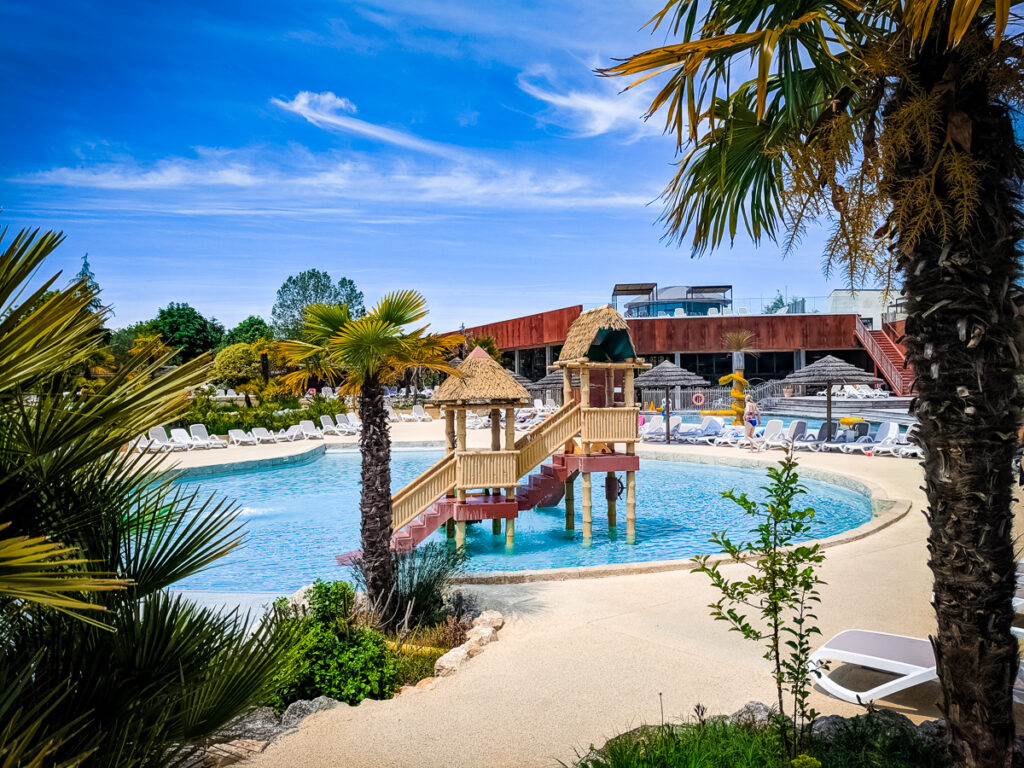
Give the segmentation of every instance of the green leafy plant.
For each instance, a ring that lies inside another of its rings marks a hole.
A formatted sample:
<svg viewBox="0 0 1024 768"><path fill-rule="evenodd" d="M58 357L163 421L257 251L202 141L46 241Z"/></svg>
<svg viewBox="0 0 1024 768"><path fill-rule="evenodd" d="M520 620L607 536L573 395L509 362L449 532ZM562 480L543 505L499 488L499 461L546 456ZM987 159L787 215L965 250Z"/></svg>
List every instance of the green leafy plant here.
<svg viewBox="0 0 1024 768"><path fill-rule="evenodd" d="M213 373L215 380L227 387L234 388L246 383L260 375L259 359L254 352L251 345L247 343L237 343L225 347L218 352L214 360Z"/></svg>
<svg viewBox="0 0 1024 768"><path fill-rule="evenodd" d="M219 343L224 334L223 326L214 319L208 319L188 304L171 302L168 306L159 310L155 323L166 344L177 350L177 358L183 361L190 361L203 353L214 349Z"/></svg>
<svg viewBox="0 0 1024 768"><path fill-rule="evenodd" d="M200 607L168 592L178 581L211 565L241 542L234 505L183 491L161 468L162 458L119 451L122 445L151 426L176 419L185 408L184 392L205 379L209 364L201 358L155 378L173 353L154 354L154 346L145 346L98 388L84 394L67 385L103 344L103 314L89 311L95 297L82 281L40 300L55 278L33 292L28 281L61 240L60 234L21 232L0 256L0 516L0 725L0 763L13 766L73 765L88 757L88 766L138 768L172 763L189 749L266 696L274 671L285 657L287 635L253 623L245 616Z"/></svg>
<svg viewBox="0 0 1024 768"><path fill-rule="evenodd" d="M355 705L365 698L389 698L399 682L401 673L398 658L381 633L361 623L355 609L355 595L351 585L343 581L327 582L318 579L307 591L307 608L291 606L285 598L275 602L271 615L279 630L290 633L293 643L287 661L276 674L272 694L267 701L279 712L296 700L326 696Z"/></svg>
<svg viewBox="0 0 1024 768"><path fill-rule="evenodd" d="M814 606L820 602L818 588L822 583L815 570L825 558L819 544L798 544L813 533L814 509L795 506L794 501L806 490L799 484L796 461L789 449L777 466L768 467L769 484L763 488L768 498L762 503L732 491L722 492L724 497L733 501L750 517L758 521L748 542L734 542L725 531L713 534L711 541L733 561L751 568L746 578L731 580L720 569L721 562L706 556L696 558L699 565L694 572L706 574L722 596L709 606L713 617L729 624L730 629L764 645L766 659L772 664L777 696L778 720L792 758L796 757L803 742L805 725L818 715L808 703L811 684L806 670L811 651L810 639L821 632L815 624ZM791 715L787 718L785 699L788 694L791 700Z"/></svg>

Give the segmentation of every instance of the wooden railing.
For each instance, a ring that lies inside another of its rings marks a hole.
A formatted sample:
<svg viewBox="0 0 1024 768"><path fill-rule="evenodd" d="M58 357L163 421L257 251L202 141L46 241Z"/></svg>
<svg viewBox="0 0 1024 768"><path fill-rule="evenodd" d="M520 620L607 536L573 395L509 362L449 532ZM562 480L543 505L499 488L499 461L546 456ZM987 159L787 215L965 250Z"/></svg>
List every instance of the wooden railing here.
<svg viewBox="0 0 1024 768"><path fill-rule="evenodd" d="M517 463L518 454L514 451L473 451L456 454L456 475L455 488L459 490L512 487L518 484Z"/></svg>
<svg viewBox="0 0 1024 768"><path fill-rule="evenodd" d="M562 407L530 432L522 437L516 442L515 447L518 452L517 471L518 477L523 477L540 464L548 457L560 449L566 442L580 431L582 422L580 406L573 402Z"/></svg>
<svg viewBox="0 0 1024 768"><path fill-rule="evenodd" d="M438 499L454 489L456 480L456 466L454 454L449 452L445 457L402 489L392 497L392 530L397 531L408 524Z"/></svg>
<svg viewBox="0 0 1024 768"><path fill-rule="evenodd" d="M864 347L896 395L908 394L909 390L904 374L909 374L890 361L881 347L867 329L858 316L855 325L855 336Z"/></svg>
<svg viewBox="0 0 1024 768"><path fill-rule="evenodd" d="M632 443L638 441L638 430L637 426L639 407L635 406L628 408L623 407L613 408L587 408L582 410L582 439L585 444L596 442L609 443Z"/></svg>

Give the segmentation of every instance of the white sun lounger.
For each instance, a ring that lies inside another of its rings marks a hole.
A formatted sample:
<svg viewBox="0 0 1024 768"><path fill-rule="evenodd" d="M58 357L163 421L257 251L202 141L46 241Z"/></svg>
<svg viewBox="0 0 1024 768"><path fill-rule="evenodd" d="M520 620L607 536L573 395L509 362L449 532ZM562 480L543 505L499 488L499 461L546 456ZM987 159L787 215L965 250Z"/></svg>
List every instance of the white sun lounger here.
<svg viewBox="0 0 1024 768"><path fill-rule="evenodd" d="M228 442L216 436L211 436L204 424L192 424L189 428L189 432L194 443L198 446L210 448L228 448Z"/></svg>
<svg viewBox="0 0 1024 768"><path fill-rule="evenodd" d="M253 434L247 433L243 430L239 429L228 429L228 438L232 445L257 445L259 441Z"/></svg>
<svg viewBox="0 0 1024 768"><path fill-rule="evenodd" d="M148 435L150 442L147 450L156 451L189 450L192 448L191 441L182 441L178 439L168 438L167 432L163 426L150 428Z"/></svg>
<svg viewBox="0 0 1024 768"><path fill-rule="evenodd" d="M899 437L899 425L895 422L884 422L876 431L874 436L859 438L854 443L849 443L839 448L845 453L851 453L855 451L859 451L865 454L872 452L879 448L886 448L896 444Z"/></svg>
<svg viewBox="0 0 1024 768"><path fill-rule="evenodd" d="M277 434L279 440L286 440L290 442L299 439L306 439L306 435L300 425L293 425Z"/></svg>
<svg viewBox="0 0 1024 768"><path fill-rule="evenodd" d="M417 404L412 407L412 418L417 421L424 422L432 421L432 418L426 412L421 404Z"/></svg>
<svg viewBox="0 0 1024 768"><path fill-rule="evenodd" d="M720 434L712 438L706 438L699 442L717 446L734 446L742 440L744 436L744 426L731 424L724 427Z"/></svg>
<svg viewBox="0 0 1024 768"><path fill-rule="evenodd" d="M683 428L680 417L679 427L672 427L672 436L684 441L689 437L702 437L710 430L720 431L722 424L721 420L716 417L710 416L705 416L699 425L688 424ZM673 419L677 417L670 417Z"/></svg>
<svg viewBox="0 0 1024 768"><path fill-rule="evenodd" d="M275 443L282 439L285 439L283 430L279 433L275 433L264 427L254 427L251 434L254 437L258 444L269 443Z"/></svg>
<svg viewBox="0 0 1024 768"><path fill-rule="evenodd" d="M345 435L355 435L359 433L359 429L352 421L350 415L343 413L335 414L335 420L338 430Z"/></svg>
<svg viewBox="0 0 1024 768"><path fill-rule="evenodd" d="M764 450L768 442L773 442L782 438L783 434L783 423L781 419L772 419L767 422L759 435L755 431L754 444L758 450ZM738 442L738 446L742 447L747 441L745 437Z"/></svg>
<svg viewBox="0 0 1024 768"><path fill-rule="evenodd" d="M835 698L854 704L865 704L938 678L932 645L927 639L864 630L847 630L837 634L812 654L809 661L809 668L815 683ZM896 679L886 682L864 691L855 691L839 684L821 669L821 664L827 660L857 665L898 675Z"/></svg>
<svg viewBox="0 0 1024 768"><path fill-rule="evenodd" d="M342 436L343 432L339 429L335 423L331 418L330 415L325 414L320 416L321 427L319 429L321 436L331 434L338 436Z"/></svg>
<svg viewBox="0 0 1024 768"><path fill-rule="evenodd" d="M307 419L308 420L301 420L298 426L305 438L310 439L323 439L323 434L321 430L316 427L312 421Z"/></svg>
<svg viewBox="0 0 1024 768"><path fill-rule="evenodd" d="M170 439L172 443L183 444L190 450L197 447L202 448L208 448L209 446L199 441L194 440L183 428L172 428L170 431Z"/></svg>
<svg viewBox="0 0 1024 768"><path fill-rule="evenodd" d="M803 420L792 420L785 432L776 438L766 438L763 443L764 449L779 448L784 448L791 445L796 441L801 439L806 431L806 422Z"/></svg>

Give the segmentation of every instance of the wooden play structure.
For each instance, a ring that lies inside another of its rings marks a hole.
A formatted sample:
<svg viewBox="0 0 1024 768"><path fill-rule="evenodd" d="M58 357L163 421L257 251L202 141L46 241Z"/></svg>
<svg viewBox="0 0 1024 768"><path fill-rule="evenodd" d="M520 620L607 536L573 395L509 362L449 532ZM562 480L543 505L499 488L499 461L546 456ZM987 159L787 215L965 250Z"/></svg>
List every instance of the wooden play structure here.
<svg viewBox="0 0 1024 768"><path fill-rule="evenodd" d="M575 528L573 482L582 475L582 533L585 540L592 537L592 473L605 473L609 528L617 528L616 507L619 485L615 472L625 472L627 541L635 538L636 510L635 476L640 464L633 450L638 439L638 413L633 384L634 370L650 367L636 357L626 322L611 305L584 312L571 326L559 360L551 368L562 373L564 404L529 432L515 440L515 408L530 403L527 391L500 365L477 347L431 397L444 413L447 450L443 458L392 497L392 547L396 551L408 551L444 525L457 546L464 547L468 522L492 520L492 535L501 535L503 520L506 546L514 546L515 522L521 512L540 506L555 506L565 497L567 531ZM490 415L490 450L470 450L467 444L467 421ZM353 553L338 556L339 565L350 564Z"/></svg>

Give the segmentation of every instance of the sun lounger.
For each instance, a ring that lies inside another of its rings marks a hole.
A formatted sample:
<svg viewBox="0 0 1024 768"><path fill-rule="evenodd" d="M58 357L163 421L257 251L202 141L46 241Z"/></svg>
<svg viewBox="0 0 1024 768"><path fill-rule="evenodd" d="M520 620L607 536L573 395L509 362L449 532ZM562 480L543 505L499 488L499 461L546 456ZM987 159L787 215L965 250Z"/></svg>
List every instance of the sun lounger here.
<svg viewBox="0 0 1024 768"><path fill-rule="evenodd" d="M192 438L187 431L182 428L172 428L170 431L170 442L184 445L190 450L197 447L202 448L207 448L210 446L201 442L197 441Z"/></svg>
<svg viewBox="0 0 1024 768"><path fill-rule="evenodd" d="M875 455L890 455L903 457L905 454L909 456L918 455L923 457L923 453L917 444L919 428L919 424L916 423L909 426L905 434L897 436L895 441L884 446L880 446L874 451Z"/></svg>
<svg viewBox="0 0 1024 768"><path fill-rule="evenodd" d="M421 404L415 404L412 409L412 418L417 421L424 422L429 422L433 419L427 414L424 408Z"/></svg>
<svg viewBox="0 0 1024 768"><path fill-rule="evenodd" d="M722 431L724 424L722 419L718 417L705 417L701 424L697 429L683 430L677 430L675 435L680 441L692 444L696 444L710 438L717 437Z"/></svg>
<svg viewBox="0 0 1024 768"><path fill-rule="evenodd" d="M257 445L259 442L255 436L240 429L228 429L228 438L231 444L236 445Z"/></svg>
<svg viewBox="0 0 1024 768"><path fill-rule="evenodd" d="M781 419L771 419L765 425L763 429L759 433L755 430L754 445L758 450L764 450L767 443L775 441L782 438L783 434L783 423ZM745 437L739 441L738 445L742 447L749 442Z"/></svg>
<svg viewBox="0 0 1024 768"><path fill-rule="evenodd" d="M344 434L349 435L357 435L360 431L358 427L354 424L350 415L343 413L335 414L335 420L338 430Z"/></svg>
<svg viewBox="0 0 1024 768"><path fill-rule="evenodd" d="M189 433L193 442L197 447L214 448L228 448L228 442L216 436L211 436L208 432L204 424L192 424L189 428Z"/></svg>
<svg viewBox="0 0 1024 768"><path fill-rule="evenodd" d="M816 433L805 432L801 439L794 441L793 449L802 450L819 451L823 445L829 442L830 438L834 436L838 425L834 421L830 423L830 428L824 423L820 425Z"/></svg>
<svg viewBox="0 0 1024 768"><path fill-rule="evenodd" d="M764 449L779 448L784 448L791 445L805 434L806 430L806 422L803 420L792 420L783 434L776 438L769 439L765 439L763 445Z"/></svg>
<svg viewBox="0 0 1024 768"><path fill-rule="evenodd" d="M854 704L866 704L923 683L938 679L932 644L924 639L864 630L847 630L837 634L811 655L809 665L815 683L835 698ZM821 669L822 662L834 661L857 665L898 675L896 679L885 682L865 691L855 691L839 684Z"/></svg>
<svg viewBox="0 0 1024 768"><path fill-rule="evenodd" d="M320 416L321 426L319 430L322 435L332 434L336 436L342 436L342 432L331 418L330 415L325 414Z"/></svg>
<svg viewBox="0 0 1024 768"><path fill-rule="evenodd" d="M744 438L744 428L740 425L729 425L724 427L720 434L712 438L706 438L699 441L710 445L721 446L735 446Z"/></svg>
<svg viewBox="0 0 1024 768"><path fill-rule="evenodd" d="M228 389L224 395L228 398L234 398L238 397L237 393L232 389Z"/></svg>
<svg viewBox="0 0 1024 768"><path fill-rule="evenodd" d="M129 442L126 447L126 450L130 452L135 451L142 453L146 452L147 448L149 447L150 441L146 436L140 435Z"/></svg>
<svg viewBox="0 0 1024 768"><path fill-rule="evenodd" d="M895 444L899 436L899 425L894 422L886 422L880 425L873 436L858 438L855 442L844 445L839 449L846 453L852 453L857 450L864 454L872 453L878 448L886 448Z"/></svg>
<svg viewBox="0 0 1024 768"><path fill-rule="evenodd" d="M149 443L147 450L155 452L163 452L175 450L191 450L191 441L183 442L179 440L169 439L165 427L159 426L150 429L148 433Z"/></svg>
<svg viewBox="0 0 1024 768"><path fill-rule="evenodd" d="M819 446L817 450L838 451L862 438L866 437L870 426L867 422L857 422L844 429L840 426L838 430L831 440Z"/></svg>
<svg viewBox="0 0 1024 768"><path fill-rule="evenodd" d="M275 433L263 427L254 427L252 430L252 435L256 440L258 444L269 443L275 443L283 439L295 439L293 438L285 438L285 431L283 430L279 433Z"/></svg>
<svg viewBox="0 0 1024 768"><path fill-rule="evenodd" d="M661 416L660 429L655 430L645 431L642 440L649 442L665 442L666 437L664 420ZM669 417L669 432L671 437L675 437L678 433L682 420L682 416L674 415Z"/></svg>
<svg viewBox="0 0 1024 768"><path fill-rule="evenodd" d="M298 426L306 439L323 439L323 433L312 421L312 420L301 420Z"/></svg>
<svg viewBox="0 0 1024 768"><path fill-rule="evenodd" d="M278 433L278 439L283 440L292 441L306 439L306 435L300 425L293 425Z"/></svg>

